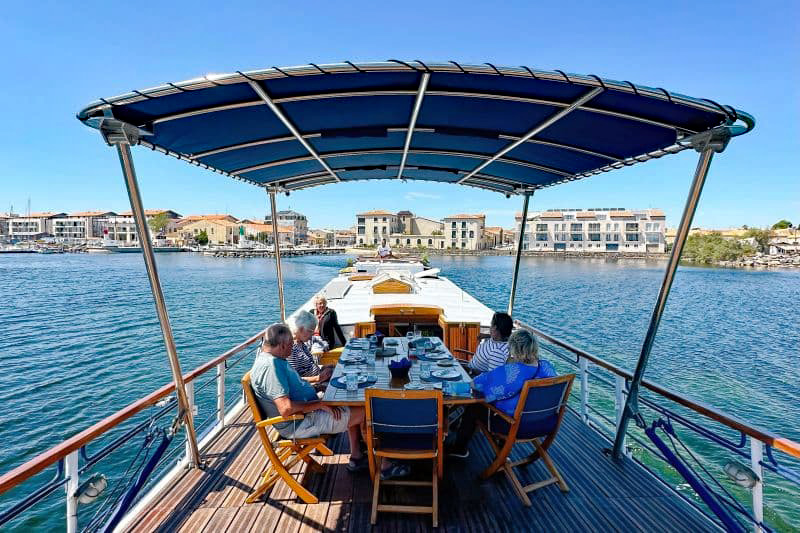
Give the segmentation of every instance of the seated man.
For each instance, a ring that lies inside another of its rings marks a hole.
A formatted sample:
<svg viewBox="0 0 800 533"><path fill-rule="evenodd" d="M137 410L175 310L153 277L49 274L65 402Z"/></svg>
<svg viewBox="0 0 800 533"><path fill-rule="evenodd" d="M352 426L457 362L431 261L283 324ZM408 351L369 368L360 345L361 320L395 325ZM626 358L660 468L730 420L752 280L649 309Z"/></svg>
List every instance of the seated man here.
<svg viewBox="0 0 800 533"><path fill-rule="evenodd" d="M513 326L513 322L509 314L502 312L496 312L493 316L490 329L490 338L484 339L478 347L468 365L471 370L481 373L490 371L506 363L509 356L508 339L512 331Z"/></svg>
<svg viewBox="0 0 800 533"><path fill-rule="evenodd" d="M474 379L473 387L484 395L485 401L489 402L510 416L514 415L524 383L529 380L553 377L558 375L550 361L538 358L539 349L536 337L526 330L519 330L510 335L507 343L510 354L507 362L486 373L482 374ZM461 418L454 442L450 448L449 456L464 458L469 455L467 445L475 431L477 418L486 419L487 409L483 404L475 404L468 407Z"/></svg>
<svg viewBox="0 0 800 533"><path fill-rule="evenodd" d="M321 367L310 351L310 341L317 326L317 319L309 311L300 311L289 320L289 327L292 333L294 341L288 361L294 370L306 381L312 384L316 390L324 390L332 374L333 367L329 366Z"/></svg>
<svg viewBox="0 0 800 533"><path fill-rule="evenodd" d="M304 420L282 422L274 426L281 436L288 439L315 437L324 434L334 434L347 431L351 454L347 468L351 471L360 471L368 466L366 458L360 448L359 442L360 426L365 422L364 407L331 407L320 402L313 387L301 377L289 364L287 360L291 353L293 344L292 334L288 327L281 323L274 323L267 328L261 349L256 357L250 373L253 390L264 414L267 418L279 416L286 417L295 414L305 414Z"/></svg>
<svg viewBox="0 0 800 533"><path fill-rule="evenodd" d="M386 239L383 239L381 246L379 246L377 250L376 255L379 259L392 258L394 257L392 251L390 247L387 243Z"/></svg>

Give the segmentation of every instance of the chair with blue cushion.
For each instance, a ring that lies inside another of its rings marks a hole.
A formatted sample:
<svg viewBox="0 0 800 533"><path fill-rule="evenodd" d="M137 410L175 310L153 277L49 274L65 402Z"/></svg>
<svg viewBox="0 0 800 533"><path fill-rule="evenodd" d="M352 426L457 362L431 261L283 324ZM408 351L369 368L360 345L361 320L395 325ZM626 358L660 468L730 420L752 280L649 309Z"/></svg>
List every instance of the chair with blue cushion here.
<svg viewBox="0 0 800 533"><path fill-rule="evenodd" d="M373 492L371 516L371 524L376 524L378 512L390 512L432 514L433 528L438 526L438 481L443 475L443 397L441 391L384 390L365 389L367 446L370 471L373 481ZM433 460L431 481L381 480L380 466L382 458L406 460ZM431 486L433 495L431 506L404 505L388 505L379 503L381 485L408 486Z"/></svg>
<svg viewBox="0 0 800 533"><path fill-rule="evenodd" d="M562 492L568 492L569 488L555 466L547 451L557 435L567 404L575 374L570 374L556 377L531 380L524 382L513 418L489 403L489 414L486 421L479 421L478 425L486 436L495 453L496 457L489 467L481 473L481 478L485 480L502 469L508 478L524 505L531 506L528 493L557 482ZM521 484L513 469L533 462L541 458L551 475L548 479L525 486ZM535 450L531 455L516 461L511 461L509 457L515 443L531 442Z"/></svg>

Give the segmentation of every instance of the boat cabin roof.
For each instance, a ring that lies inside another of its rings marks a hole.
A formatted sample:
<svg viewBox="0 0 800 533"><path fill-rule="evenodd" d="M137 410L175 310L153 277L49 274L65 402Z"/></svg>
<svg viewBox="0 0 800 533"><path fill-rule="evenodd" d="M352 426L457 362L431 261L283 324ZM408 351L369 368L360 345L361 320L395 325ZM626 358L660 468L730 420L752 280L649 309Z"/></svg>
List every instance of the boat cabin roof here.
<svg viewBox="0 0 800 533"><path fill-rule="evenodd" d="M745 112L705 99L693 98L657 88L584 75L519 67L393 60L375 63L311 65L211 75L95 101L77 114L82 122L103 132L110 143L115 135L193 164L254 185L288 191L339 182L379 179L426 180L479 187L507 194L519 194L661 157L690 147L692 136L720 127L731 127L735 136L753 129L754 119Z"/></svg>

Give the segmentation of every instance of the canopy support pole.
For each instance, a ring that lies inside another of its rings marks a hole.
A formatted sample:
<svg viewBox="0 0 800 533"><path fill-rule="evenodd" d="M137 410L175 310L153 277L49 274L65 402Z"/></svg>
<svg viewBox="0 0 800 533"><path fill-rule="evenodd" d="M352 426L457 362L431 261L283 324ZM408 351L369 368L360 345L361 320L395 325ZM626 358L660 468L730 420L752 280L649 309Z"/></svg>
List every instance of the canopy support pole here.
<svg viewBox="0 0 800 533"><path fill-rule="evenodd" d="M508 314L513 317L513 310L516 290L523 243L530 198L533 196L533 192L524 192L524 198L522 216L519 233L514 267L508 307Z"/></svg>
<svg viewBox="0 0 800 533"><path fill-rule="evenodd" d="M615 460L621 460L628 423L632 418L636 419L638 425L644 429L645 423L639 412L638 401L640 386L667 300L681 256L713 157L714 153L723 152L732 134L727 127L720 127L694 136L687 140L700 154L699 159L663 279L631 383L624 408L618 424L612 455Z"/></svg>
<svg viewBox="0 0 800 533"><path fill-rule="evenodd" d="M135 222L144 260L169 361L173 377L180 414L186 426L187 438L191 464L195 467L201 467L201 460L193 420L193 413L188 398L166 306L159 278L144 208L142 202L131 154L129 140L123 141L118 140L112 143L116 146L125 180L132 212ZM108 142L110 138L106 136Z"/></svg>
<svg viewBox="0 0 800 533"><path fill-rule="evenodd" d="M276 192L274 188L270 188L269 193L271 210L273 239L278 288L281 321L285 321L286 317L284 298L284 288L281 264L278 225L276 202Z"/></svg>
<svg viewBox="0 0 800 533"><path fill-rule="evenodd" d="M397 179L402 179L414 130L425 92L430 78L430 73L426 72L422 74L416 98L404 144L403 153L398 171Z"/></svg>

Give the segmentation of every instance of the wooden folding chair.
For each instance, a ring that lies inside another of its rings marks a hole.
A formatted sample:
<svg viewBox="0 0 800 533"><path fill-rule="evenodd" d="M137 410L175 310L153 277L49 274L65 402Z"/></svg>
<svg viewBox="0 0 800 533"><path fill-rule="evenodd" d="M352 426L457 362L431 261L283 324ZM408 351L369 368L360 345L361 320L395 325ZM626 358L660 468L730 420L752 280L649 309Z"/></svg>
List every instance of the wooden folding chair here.
<svg viewBox="0 0 800 533"><path fill-rule="evenodd" d="M443 475L443 397L441 391L383 390L365 389L367 446L370 472L373 482L373 491L371 515L371 524L376 524L378 512L390 512L432 514L433 528L438 526L438 481ZM409 460L429 459L433 461L431 481L381 480L380 464L383 458ZM432 506L402 505L388 505L379 503L381 485L390 486L432 486Z"/></svg>
<svg viewBox="0 0 800 533"><path fill-rule="evenodd" d="M261 474L259 484L246 499L246 503L254 503L281 478L306 504L313 504L318 503L318 498L301 485L288 471L301 460L307 464L307 469L317 472L324 472L324 467L308 455L316 449L324 456L329 456L334 454L325 444L327 437L323 436L311 438L293 439L282 439L276 430L272 426L277 423L302 420L304 415L293 415L289 417L276 417L265 419L252 389L249 371L242 379L242 384L248 404L251 410L256 429L269 460L266 470Z"/></svg>
<svg viewBox="0 0 800 533"><path fill-rule="evenodd" d="M575 374L570 374L556 377L525 381L513 418L490 404L488 420L478 420L478 425L486 436L495 453L496 457L489 467L481 473L481 478L486 479L502 469L513 486L518 496L525 506L532 506L527 493L557 482L562 492L568 492L569 488L555 466L547 451L557 435L565 411ZM513 468L531 463L541 458L551 475L548 479L525 486L521 484L515 473ZM534 447L534 453L517 461L510 461L509 456L515 443L530 442Z"/></svg>

